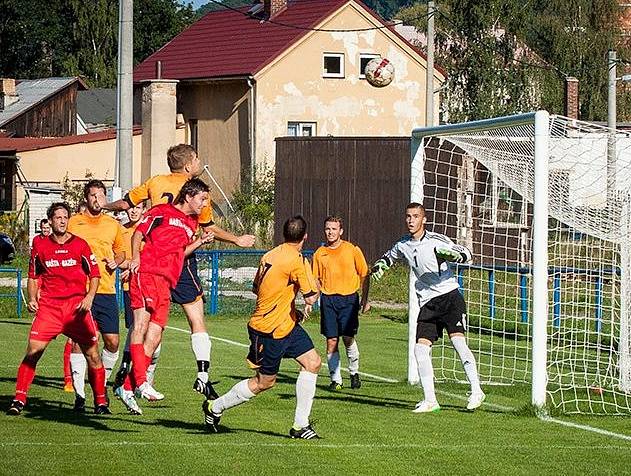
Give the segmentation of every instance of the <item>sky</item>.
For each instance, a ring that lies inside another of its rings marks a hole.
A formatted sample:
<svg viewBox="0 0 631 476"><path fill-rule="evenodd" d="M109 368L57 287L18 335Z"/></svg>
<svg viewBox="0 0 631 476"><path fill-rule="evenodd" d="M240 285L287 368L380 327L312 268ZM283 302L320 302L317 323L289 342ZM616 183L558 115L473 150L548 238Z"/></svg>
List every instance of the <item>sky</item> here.
<svg viewBox="0 0 631 476"><path fill-rule="evenodd" d="M194 5L192 6L196 9L205 4L208 3L207 0L188 0ZM182 3L188 3L186 0Z"/></svg>

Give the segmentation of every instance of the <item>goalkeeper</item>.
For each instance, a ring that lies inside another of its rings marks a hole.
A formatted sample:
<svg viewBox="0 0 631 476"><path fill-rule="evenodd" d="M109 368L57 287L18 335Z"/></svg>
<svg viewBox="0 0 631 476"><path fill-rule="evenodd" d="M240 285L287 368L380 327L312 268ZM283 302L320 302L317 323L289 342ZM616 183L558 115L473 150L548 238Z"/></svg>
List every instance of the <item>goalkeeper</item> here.
<svg viewBox="0 0 631 476"><path fill-rule="evenodd" d="M431 345L441 337L445 328L462 363L471 387L471 393L468 399L467 409L473 410L479 407L486 397L480 386L475 359L465 340L466 322L466 306L463 298L458 289L459 285L449 265L450 262L463 263L471 261L471 253L467 248L453 243L447 236L425 230L426 219L424 206L414 201L406 207L406 224L410 235L398 242L375 263L371 271L372 279L378 281L395 261L402 261L408 264L416 276L415 288L420 308L417 324L415 354L420 380L424 394L424 399L418 402L413 412L418 413L436 412L440 410L434 387L434 375L431 357Z"/></svg>

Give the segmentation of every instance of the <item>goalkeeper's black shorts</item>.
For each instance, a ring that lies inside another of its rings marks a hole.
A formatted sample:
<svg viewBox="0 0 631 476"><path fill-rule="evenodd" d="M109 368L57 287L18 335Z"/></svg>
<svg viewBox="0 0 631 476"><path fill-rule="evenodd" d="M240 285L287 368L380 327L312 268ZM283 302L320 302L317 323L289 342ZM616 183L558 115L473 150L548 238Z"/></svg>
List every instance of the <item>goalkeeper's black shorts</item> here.
<svg viewBox="0 0 631 476"><path fill-rule="evenodd" d="M466 329L466 305L462 296L459 290L455 289L450 292L434 298L427 302L421 309L418 318L416 336L417 340L423 338L434 342L442 336L444 329L448 334L459 333L465 333Z"/></svg>

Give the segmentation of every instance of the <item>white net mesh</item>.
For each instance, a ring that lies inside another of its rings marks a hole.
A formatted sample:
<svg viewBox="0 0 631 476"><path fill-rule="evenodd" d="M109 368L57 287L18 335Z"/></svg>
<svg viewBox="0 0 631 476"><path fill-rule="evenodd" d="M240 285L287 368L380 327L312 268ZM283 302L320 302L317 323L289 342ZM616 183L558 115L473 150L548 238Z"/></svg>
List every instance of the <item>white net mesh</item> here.
<svg viewBox="0 0 631 476"><path fill-rule="evenodd" d="M557 116L550 120L549 151L548 279L549 297L548 349L548 403L566 412L607 413L627 413L631 403L631 373L629 311L631 305L629 280L631 227L631 134L619 131L615 137L606 128ZM444 134L439 131L423 138L412 169L413 197L421 198L428 212L429 229L449 236L474 251L474 264L459 267L458 273L468 306L469 321L468 340L477 358L481 379L488 384L529 383L531 378L531 260L534 187L534 121L526 123L520 125L469 127L462 132L452 126ZM465 380L460 362L444 339L434 350L437 378Z"/></svg>

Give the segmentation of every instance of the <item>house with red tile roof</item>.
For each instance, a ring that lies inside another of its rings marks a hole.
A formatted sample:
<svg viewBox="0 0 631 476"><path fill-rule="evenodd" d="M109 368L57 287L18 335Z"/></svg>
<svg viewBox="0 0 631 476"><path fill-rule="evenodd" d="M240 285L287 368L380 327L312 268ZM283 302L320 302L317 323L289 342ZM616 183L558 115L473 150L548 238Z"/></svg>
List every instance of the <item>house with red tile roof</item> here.
<svg viewBox="0 0 631 476"><path fill-rule="evenodd" d="M134 68L134 80L138 93L155 79L176 80L177 111L187 124L188 141L196 147L203 162L208 165L221 185L228 191L234 190L244 178L263 167L274 168L275 138L290 135L337 136L408 136L413 128L425 124L426 57L359 0L265 0L248 7L210 12ZM367 83L364 73L365 65L374 57L387 58L394 67L394 80L387 87L377 88ZM433 73L434 89L438 89L445 79L445 73L436 67ZM437 118L439 101L435 99Z"/></svg>

